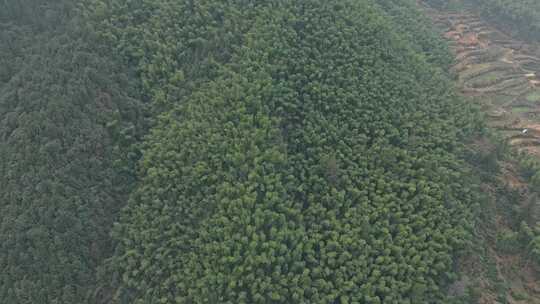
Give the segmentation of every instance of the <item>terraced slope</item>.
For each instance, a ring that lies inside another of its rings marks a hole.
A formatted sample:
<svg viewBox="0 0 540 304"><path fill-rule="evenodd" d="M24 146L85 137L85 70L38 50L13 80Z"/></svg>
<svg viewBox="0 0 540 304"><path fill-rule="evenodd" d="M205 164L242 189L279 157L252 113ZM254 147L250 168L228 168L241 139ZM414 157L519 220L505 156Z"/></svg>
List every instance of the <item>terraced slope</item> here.
<svg viewBox="0 0 540 304"><path fill-rule="evenodd" d="M466 13L445 12L430 10L430 14L438 25L445 29L445 36L450 42L456 57L456 63L453 67L459 78L459 82L464 94L475 97L482 105L488 114L490 124L501 131L510 144L520 150L540 156L540 49L536 46L515 40L511 37L493 28L474 14Z"/></svg>
<svg viewBox="0 0 540 304"><path fill-rule="evenodd" d="M452 68L458 80L458 84L463 94L481 105L487 116L489 124L500 133L507 142L517 150L540 157L540 47L520 41L496 29L474 13L438 10L424 6L427 13L442 30L450 44L456 60ZM539 268L531 261L530 254L520 248L519 241L521 230L520 225L525 222L531 224L536 217L530 211L538 207L536 190L525 182L518 171L517 161L510 159L497 162L498 173L487 179L483 187L489 198L479 217L476 232L478 240L478 247L475 252L461 261L463 279L459 282L477 292L477 300L472 303L489 304L505 303L514 304L533 304L540 303ZM473 149L480 150L497 150L495 146L486 141L481 141Z"/></svg>

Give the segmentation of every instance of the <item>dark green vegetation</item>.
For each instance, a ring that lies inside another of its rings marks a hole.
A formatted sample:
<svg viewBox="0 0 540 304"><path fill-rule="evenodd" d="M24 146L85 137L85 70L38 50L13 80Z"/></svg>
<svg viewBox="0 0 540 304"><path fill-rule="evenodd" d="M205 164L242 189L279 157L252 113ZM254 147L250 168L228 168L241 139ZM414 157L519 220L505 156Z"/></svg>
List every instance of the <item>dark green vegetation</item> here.
<svg viewBox="0 0 540 304"><path fill-rule="evenodd" d="M529 156L522 155L520 165L522 173L526 179L530 182L532 187L540 192L540 162L536 159Z"/></svg>
<svg viewBox="0 0 540 304"><path fill-rule="evenodd" d="M521 229L524 234L524 240L528 250L532 257L540 265L540 201L538 201L540 197L540 161L537 160L528 156L522 156L520 165L523 176L528 180L535 192L531 199L532 201L529 208L524 212L523 221L521 224Z"/></svg>
<svg viewBox="0 0 540 304"><path fill-rule="evenodd" d="M83 303L96 289L96 270L106 257L112 254L113 245L109 236L113 220L126 199L133 178L123 169L127 153L123 147L130 142L140 115L138 102L129 96L133 94L128 81L116 63L105 55L105 51L96 46L95 40L79 21L72 1L18 1L3 1L0 6L0 197L0 303Z"/></svg>
<svg viewBox="0 0 540 304"><path fill-rule="evenodd" d="M140 181L114 234L121 245L113 263L121 274L125 303L414 303L444 301L444 283L452 279L452 258L455 251L466 244L476 198L465 165L459 159L460 141L477 128L466 105L454 96L448 80L431 61L418 46L410 43L412 35L393 30L398 19L413 15L414 10L401 16L399 10L383 10L369 1L281 1L274 3L254 2L247 11L245 1L230 1L226 7L214 1L187 3L145 2L157 13L147 20L132 14L146 9L131 8L126 16L125 7L102 4L111 13L103 24L122 24L102 33L117 42L140 69L147 94L155 101L157 110L164 111L144 143ZM208 72L201 74L183 59L195 57ZM143 27L151 42L130 34ZM187 12L191 27L180 22L179 12ZM424 46L442 44L431 35ZM407 24L411 28L423 25L419 19ZM404 3L384 3L389 9ZM171 37L160 32L169 28ZM132 25L119 20L136 20Z"/></svg>
<svg viewBox="0 0 540 304"><path fill-rule="evenodd" d="M501 139L492 141L500 144L485 144L479 149L474 149L476 157L475 163L479 166L476 170L482 172L482 186L488 198L483 203L474 228L474 245L468 248L469 252L462 255L458 264L460 269L461 282L467 284L471 298L471 303L483 303L493 301L510 304L519 303L539 303L538 282L538 257L540 206L538 199L537 188L527 179L526 172L515 171L516 161L520 156L513 152L510 147ZM524 156L524 161L531 158ZM525 174L522 179L519 173Z"/></svg>
<svg viewBox="0 0 540 304"><path fill-rule="evenodd" d="M480 198L475 175L469 169L463 144L484 127L474 111L454 93L453 84L443 71L453 62L445 45L410 0L257 1L90 0L75 7L69 2L4 1L0 6L2 67L0 94L0 256L0 298L9 303L437 303L451 303L459 300L448 296L447 287L455 278L455 254L470 246L475 210Z"/></svg>
<svg viewBox="0 0 540 304"><path fill-rule="evenodd" d="M408 46L414 49L415 52L426 56L426 61L436 67L440 67L447 71L450 66L454 63L454 59L447 45L441 42L440 33L433 28L430 21L418 10L416 1L402 0L380 0L375 2L381 8L384 13L390 17L392 29L397 32L400 36L408 42Z"/></svg>

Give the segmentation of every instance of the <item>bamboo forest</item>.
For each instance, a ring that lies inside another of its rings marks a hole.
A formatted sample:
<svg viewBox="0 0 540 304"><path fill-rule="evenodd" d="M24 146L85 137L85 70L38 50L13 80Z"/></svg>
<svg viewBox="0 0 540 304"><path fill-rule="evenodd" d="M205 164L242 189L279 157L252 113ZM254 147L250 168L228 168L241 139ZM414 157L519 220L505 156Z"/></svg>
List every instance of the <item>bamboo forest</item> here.
<svg viewBox="0 0 540 304"><path fill-rule="evenodd" d="M540 2L529 0L4 0L0 2L0 304L424 304L540 304Z"/></svg>

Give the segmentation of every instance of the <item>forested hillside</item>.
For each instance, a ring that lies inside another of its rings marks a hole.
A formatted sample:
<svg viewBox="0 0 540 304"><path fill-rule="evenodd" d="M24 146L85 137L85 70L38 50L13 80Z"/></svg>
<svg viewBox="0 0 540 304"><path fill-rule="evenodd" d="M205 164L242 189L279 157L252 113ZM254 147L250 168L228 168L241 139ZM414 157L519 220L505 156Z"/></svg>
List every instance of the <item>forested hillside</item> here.
<svg viewBox="0 0 540 304"><path fill-rule="evenodd" d="M452 85L432 62L449 62L449 57L431 60L411 39L414 35L393 25L416 12L410 2L378 3L367 1L301 1L257 2L231 1L226 7L215 1L192 3L153 1L131 9L105 2L101 5L107 13L102 29L139 68L146 92L156 104L154 108L163 113L144 143L140 182L114 232L120 245L113 264L123 276L120 295L126 303L268 303L335 303L444 302L444 284L452 279L452 257L456 250L465 245L476 199L465 165L459 159L459 141L476 130L469 108L452 94ZM420 17L408 26L427 34ZM133 16L133 12L147 10L156 12L146 19ZM195 58L205 73L188 65L183 58ZM437 37L426 35L425 45L443 45ZM178 21L194 18L189 27ZM137 28L145 28L143 39L139 35Z"/></svg>
<svg viewBox="0 0 540 304"><path fill-rule="evenodd" d="M96 44L94 35L86 30L78 17L72 1L18 1L3 1L0 5L1 26L0 139L0 303L83 303L96 289L96 270L106 257L111 255L113 246L109 235L113 220L126 199L130 184L134 180L123 168L126 154L123 147L136 132L136 124L140 116L136 90L132 90L126 75L112 59L105 55L107 51Z"/></svg>
<svg viewBox="0 0 540 304"><path fill-rule="evenodd" d="M446 45L412 0L281 0L277 1L157 0L9 1L0 3L0 297L0 303L150 303L468 303L467 293L455 297L447 288L456 278L456 256L471 245L478 205L482 198L477 175L466 161L464 144L485 128L477 111L456 94L447 71L454 60Z"/></svg>

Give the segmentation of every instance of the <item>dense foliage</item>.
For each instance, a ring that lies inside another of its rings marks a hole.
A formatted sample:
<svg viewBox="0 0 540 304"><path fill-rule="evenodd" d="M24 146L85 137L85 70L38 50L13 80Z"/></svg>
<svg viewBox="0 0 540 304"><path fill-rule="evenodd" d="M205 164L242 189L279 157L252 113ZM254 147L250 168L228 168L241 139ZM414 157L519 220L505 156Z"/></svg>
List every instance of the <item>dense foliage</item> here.
<svg viewBox="0 0 540 304"><path fill-rule="evenodd" d="M113 216L122 206L133 178L122 167L126 160L123 146L135 132L135 124L139 117L138 102L129 96L130 86L115 62L109 58L95 45L95 41L75 17L76 13L70 1L18 1L3 1L0 5L0 58L2 66L0 80L0 302L13 304L32 303L82 303L96 288L96 271L104 258L111 255L112 245L109 237Z"/></svg>
<svg viewBox="0 0 540 304"><path fill-rule="evenodd" d="M475 196L464 165L459 159L459 141L475 130L474 118L464 103L453 95L448 79L440 73L438 64L451 62L441 42L427 28L420 17L408 18L418 13L410 2L340 1L333 3L317 0L304 1L250 2L237 0L223 5L215 1L190 2L166 1L102 1L101 34L115 42L131 63L138 67L143 89L156 113L162 113L144 144L140 183L114 232L120 245L112 263L122 276L116 300L127 303L412 303L444 302L444 283L452 278L452 254L466 243ZM394 30L396 23L407 18L406 28ZM420 45L412 44L412 37L422 37ZM194 59L199 65L191 65L185 58Z"/></svg>
<svg viewBox="0 0 540 304"><path fill-rule="evenodd" d="M520 162L520 168L523 175L531 185L531 189L537 193L531 197L530 207L526 211L526 215L521 226L527 250L540 266L540 162L536 159L528 155L521 155Z"/></svg>
<svg viewBox="0 0 540 304"><path fill-rule="evenodd" d="M418 11L416 1L410 0L380 0L375 2L382 10L386 14L390 17L391 25L393 30L398 32L402 39L409 41L409 45L419 54L425 56L428 62L434 64L434 68L438 66L446 70L454 63L453 56L449 53L449 49L447 45L441 41L441 34L434 29L430 20Z"/></svg>
<svg viewBox="0 0 540 304"><path fill-rule="evenodd" d="M152 0L144 1L131 1L101 0L87 3L87 11L97 24L96 29L104 39L116 48L116 52L122 55L127 64L135 67L141 83L142 95L152 103L151 111L156 114L168 109L176 102L183 99L203 84L215 78L220 64L228 62L235 47L240 46L243 34L250 29L254 20L255 7L262 5L273 5L262 1L215 1L211 0L191 1Z"/></svg>
<svg viewBox="0 0 540 304"><path fill-rule="evenodd" d="M445 45L410 0L266 0L89 0L83 1L7 0L0 3L0 270L0 302L21 303L440 303L449 301L444 287L453 280L454 254L468 244L477 196L474 178L462 159L462 142L481 127L475 114L453 91L452 83L442 71L453 62Z"/></svg>

